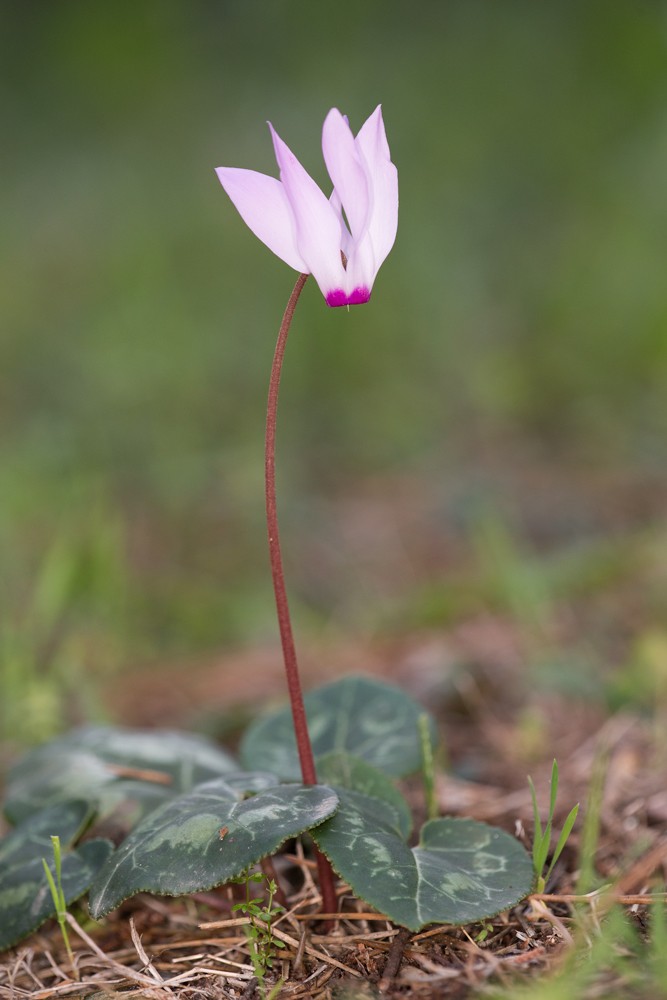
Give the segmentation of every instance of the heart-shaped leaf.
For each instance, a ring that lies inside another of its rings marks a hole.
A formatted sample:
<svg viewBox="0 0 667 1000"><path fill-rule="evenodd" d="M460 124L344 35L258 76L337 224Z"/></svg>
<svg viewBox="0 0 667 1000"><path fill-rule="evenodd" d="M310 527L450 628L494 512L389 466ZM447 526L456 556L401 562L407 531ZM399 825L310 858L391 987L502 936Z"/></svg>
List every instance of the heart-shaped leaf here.
<svg viewBox="0 0 667 1000"><path fill-rule="evenodd" d="M49 918L55 915L55 908L41 858L37 857L6 867L0 873L0 951L10 947L38 928ZM94 877L109 856L113 848L111 842L104 840L91 840L74 851L62 855L61 882L67 906L78 898L89 888ZM42 853L55 877L52 846L49 842L48 849Z"/></svg>
<svg viewBox="0 0 667 1000"><path fill-rule="evenodd" d="M340 807L332 818L310 833L330 861L337 873L349 883L355 893L397 923L415 931L430 923L463 924L489 917L517 903L530 892L533 876L531 859L517 840L505 832L472 820L451 818L431 820L423 826L418 847L410 848L400 835L398 819L389 812L389 806L355 792L338 789Z"/></svg>
<svg viewBox="0 0 667 1000"><path fill-rule="evenodd" d="M316 758L334 751L344 751L362 759L391 776L400 777L418 770L423 760L418 721L424 710L395 687L370 678L349 676L311 692L304 699L313 751ZM246 731L241 744L241 758L247 769L269 769L285 780L297 780L301 776L291 714L288 708L257 720ZM436 733L431 720L432 740Z"/></svg>
<svg viewBox="0 0 667 1000"><path fill-rule="evenodd" d="M138 813L143 814L173 795L186 791L205 780L236 770L238 766L232 757L201 737L174 731L140 731L110 727L84 727L32 750L10 769L4 812L15 823L47 805L75 798L85 798L99 811L106 814L126 799L136 803Z"/></svg>
<svg viewBox="0 0 667 1000"><path fill-rule="evenodd" d="M171 896L209 889L239 876L249 867L278 849L285 840L321 823L335 812L338 802L336 794L326 786L276 785L242 801L239 779L234 787L221 778L200 785L191 792L160 807L142 821L109 860L97 878L90 894L90 911L96 918L106 914L127 898L141 891Z"/></svg>

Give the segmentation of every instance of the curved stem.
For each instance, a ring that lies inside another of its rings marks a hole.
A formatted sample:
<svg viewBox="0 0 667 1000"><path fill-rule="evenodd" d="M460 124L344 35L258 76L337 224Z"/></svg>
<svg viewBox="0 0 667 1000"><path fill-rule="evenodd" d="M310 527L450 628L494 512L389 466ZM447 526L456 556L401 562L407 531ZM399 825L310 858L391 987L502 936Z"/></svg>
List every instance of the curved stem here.
<svg viewBox="0 0 667 1000"><path fill-rule="evenodd" d="M292 319L298 300L308 275L300 274L290 297L280 327L271 372L268 397L265 448L265 476L266 510L270 559L279 628L297 746L304 785L317 784L316 773L304 707L288 602L285 585L278 526L275 477L275 447L278 395L285 348Z"/></svg>
<svg viewBox="0 0 667 1000"><path fill-rule="evenodd" d="M288 301L279 330L270 377L268 397L265 444L265 498L270 560L278 621L295 734L303 781L306 786L318 783L304 705L283 570L278 524L275 479L275 446L278 397L283 360L288 334L295 309L308 275L300 274ZM337 905L332 868L320 851L316 852L323 909L328 913L336 912Z"/></svg>

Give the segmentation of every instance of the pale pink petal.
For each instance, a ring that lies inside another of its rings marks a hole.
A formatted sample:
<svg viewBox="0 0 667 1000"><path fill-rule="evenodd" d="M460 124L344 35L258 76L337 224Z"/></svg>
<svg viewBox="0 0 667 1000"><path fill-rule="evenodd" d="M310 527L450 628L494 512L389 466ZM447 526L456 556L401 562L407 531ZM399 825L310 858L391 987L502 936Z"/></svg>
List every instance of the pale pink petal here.
<svg viewBox="0 0 667 1000"><path fill-rule="evenodd" d="M354 240L348 229L342 214L342 206L338 193L335 188L330 199L330 203L340 218L341 232L341 248L345 257L346 265L344 287L338 290L335 296L326 296L329 304L340 305L357 304L368 300L376 272L371 242L369 238L363 238L359 241Z"/></svg>
<svg viewBox="0 0 667 1000"><path fill-rule="evenodd" d="M350 228L353 239L357 241L362 238L368 225L371 211L371 187L372 181L365 162L358 150L354 138L347 122L338 110L334 108L328 113L323 126L322 145L325 162L335 190L340 197Z"/></svg>
<svg viewBox="0 0 667 1000"><path fill-rule="evenodd" d="M300 272L306 272L308 268L297 248L295 222L289 201L281 183L277 179L252 170L220 167L216 171L220 182L246 224L265 245L290 266Z"/></svg>
<svg viewBox="0 0 667 1000"><path fill-rule="evenodd" d="M339 195L335 188L330 197L330 203L335 211L339 219L341 230L341 248L346 258L350 255L352 244L352 237L346 224L342 210L342 203Z"/></svg>
<svg viewBox="0 0 667 1000"><path fill-rule="evenodd" d="M394 244L398 222L398 185L397 170L391 161L380 105L362 126L355 140L358 149L365 159L372 185L372 211L368 231L368 236L372 244L376 273Z"/></svg>
<svg viewBox="0 0 667 1000"><path fill-rule="evenodd" d="M375 263L373 248L368 231L366 236L358 243L353 241L349 251L346 273L346 287L349 293L356 289L366 289L370 293L378 268Z"/></svg>
<svg viewBox="0 0 667 1000"><path fill-rule="evenodd" d="M383 122L382 111L382 105L378 105L361 127L356 137L357 142L361 141L364 150L372 146L376 151L376 155L381 156L386 160L390 160L390 151Z"/></svg>
<svg viewBox="0 0 667 1000"><path fill-rule="evenodd" d="M334 290L345 287L345 274L340 253L341 245L341 228L339 215L324 194L269 123L283 186L291 207L296 229L296 246L307 268L313 275L325 297Z"/></svg>

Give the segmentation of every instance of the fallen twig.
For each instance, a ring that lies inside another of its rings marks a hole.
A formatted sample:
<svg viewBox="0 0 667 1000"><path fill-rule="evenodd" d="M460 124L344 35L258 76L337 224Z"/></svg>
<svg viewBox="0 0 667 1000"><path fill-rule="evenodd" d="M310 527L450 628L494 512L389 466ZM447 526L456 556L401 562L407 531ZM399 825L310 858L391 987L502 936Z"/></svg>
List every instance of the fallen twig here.
<svg viewBox="0 0 667 1000"><path fill-rule="evenodd" d="M401 963L406 945L410 937L410 931L406 928L401 928L392 942L387 960L379 986L380 992L385 992L391 985L397 973Z"/></svg>

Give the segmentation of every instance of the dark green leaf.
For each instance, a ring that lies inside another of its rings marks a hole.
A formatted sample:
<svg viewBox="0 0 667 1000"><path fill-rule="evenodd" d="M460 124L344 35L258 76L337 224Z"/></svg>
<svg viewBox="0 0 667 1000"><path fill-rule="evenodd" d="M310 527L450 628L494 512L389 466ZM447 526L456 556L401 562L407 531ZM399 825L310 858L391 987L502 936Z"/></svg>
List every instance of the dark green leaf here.
<svg viewBox="0 0 667 1000"><path fill-rule="evenodd" d="M52 851L51 835L59 836L63 850L74 842L85 826L90 814L89 805L83 801L68 801L33 813L0 841L0 880L5 872L20 863L50 855Z"/></svg>
<svg viewBox="0 0 667 1000"><path fill-rule="evenodd" d="M469 819L434 819L424 825L418 847L410 848L399 834L397 817L387 813L388 806L360 794L339 790L340 808L332 818L310 833L313 838L330 860L337 873L348 882L355 893L397 923L416 931L429 923L462 924L483 919L515 904L527 895L532 886L532 863L522 846L507 833Z"/></svg>
<svg viewBox="0 0 667 1000"><path fill-rule="evenodd" d="M384 773L361 759L342 751L336 751L317 758L316 765L318 779L330 787L353 790L372 798L377 798L391 805L397 814L399 831L403 837L407 838L411 832L413 824L411 811L406 801L394 784Z"/></svg>
<svg viewBox="0 0 667 1000"><path fill-rule="evenodd" d="M35 930L49 918L55 915L55 907L40 857L5 868L0 872L0 951L10 947ZM66 905L70 904L84 894L113 849L111 843L105 840L92 840L82 845L77 850L63 855L61 876ZM51 843L43 855L53 873L54 869Z"/></svg>
<svg viewBox="0 0 667 1000"><path fill-rule="evenodd" d="M240 875L250 866L279 848L285 840L315 826L333 814L338 804L337 794L324 786L276 785L241 802L240 780L233 787L221 777L199 786L193 791L158 808L139 824L109 861L96 880L90 895L91 912L98 917L112 910L125 899L141 891L170 895L178 895L211 888Z"/></svg>
<svg viewBox="0 0 667 1000"><path fill-rule="evenodd" d="M362 759L389 775L399 777L419 770L422 759L418 720L424 709L402 693L398 688L370 678L349 676L312 692L304 698L314 755L318 757L333 751L346 751ZM269 769L285 780L296 780L301 777L290 709L286 709L254 721L245 734L240 748L243 764L250 769Z"/></svg>

